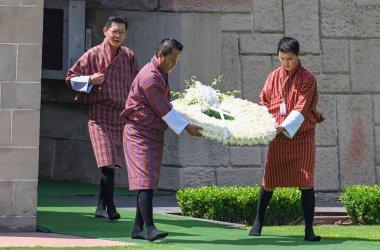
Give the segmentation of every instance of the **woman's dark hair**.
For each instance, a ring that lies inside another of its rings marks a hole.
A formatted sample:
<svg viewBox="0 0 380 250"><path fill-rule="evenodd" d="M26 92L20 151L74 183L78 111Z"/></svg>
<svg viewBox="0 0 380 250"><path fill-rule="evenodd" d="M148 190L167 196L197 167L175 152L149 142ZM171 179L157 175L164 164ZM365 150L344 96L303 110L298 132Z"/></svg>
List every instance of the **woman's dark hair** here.
<svg viewBox="0 0 380 250"><path fill-rule="evenodd" d="M298 55L300 50L299 42L295 39L290 37L282 37L284 38L280 39L279 44L278 42L277 54L280 52L286 53L290 52L295 54Z"/></svg>
<svg viewBox="0 0 380 250"><path fill-rule="evenodd" d="M165 56L171 53L171 51L173 48L178 50L181 51L183 50L183 46L181 43L176 40L172 38L164 38L160 43L157 49L156 55L158 56L159 51L160 52Z"/></svg>
<svg viewBox="0 0 380 250"><path fill-rule="evenodd" d="M109 29L111 27L112 23L123 23L125 24L125 28L128 29L128 25L127 21L124 17L120 16L109 16L107 20L105 25L106 29Z"/></svg>

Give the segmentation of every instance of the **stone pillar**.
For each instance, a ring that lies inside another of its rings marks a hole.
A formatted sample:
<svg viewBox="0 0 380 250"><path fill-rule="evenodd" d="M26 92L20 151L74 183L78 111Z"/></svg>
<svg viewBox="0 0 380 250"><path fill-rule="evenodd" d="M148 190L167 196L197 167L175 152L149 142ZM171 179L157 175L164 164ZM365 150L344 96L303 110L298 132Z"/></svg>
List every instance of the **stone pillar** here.
<svg viewBox="0 0 380 250"><path fill-rule="evenodd" d="M40 111L42 40L43 0L0 0L0 14L1 18L0 33L0 142L0 231L35 231L36 224L39 138Z"/></svg>

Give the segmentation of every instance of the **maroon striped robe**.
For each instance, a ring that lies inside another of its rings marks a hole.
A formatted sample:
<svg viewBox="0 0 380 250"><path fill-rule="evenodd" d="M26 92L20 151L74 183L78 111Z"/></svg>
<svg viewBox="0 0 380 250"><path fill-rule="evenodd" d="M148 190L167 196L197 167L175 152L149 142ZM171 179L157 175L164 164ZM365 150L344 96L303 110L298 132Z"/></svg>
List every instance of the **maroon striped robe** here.
<svg viewBox="0 0 380 250"><path fill-rule="evenodd" d="M260 96L260 104L268 107L269 112L275 117L279 125L285 120L286 116L280 115L280 105L283 100L282 94L285 94L286 98L287 116L293 110L300 112L304 117L304 121L292 139L288 138L282 133L277 135L275 139L270 143L267 158L262 185L265 187L314 187L315 149L315 129L316 123L323 121L323 117L316 109L318 98L316 80L313 74L307 69L300 64L299 69L289 73L281 66L272 72L268 77Z"/></svg>
<svg viewBox="0 0 380 250"><path fill-rule="evenodd" d="M155 189L158 183L163 153L164 137L164 133L168 126L161 118L171 111L172 107L170 102L168 76L158 67L156 55L150 62L144 66L137 76L132 84L131 90L122 113L122 117L126 118L127 122L125 126L123 139L124 147L124 153L128 171L129 187L130 190L148 189Z"/></svg>
<svg viewBox="0 0 380 250"><path fill-rule="evenodd" d="M120 118L120 114L123 109L125 101L128 95L131 83L138 72L138 67L137 62L132 51L125 47L121 46L116 55L112 51L109 44L105 38L103 43L88 50L68 72L66 84L71 90L70 80L72 77L79 76L91 75L95 73L104 73L105 77L104 83L99 86L94 86L89 94L81 93L77 95L76 100L81 103L89 104L89 117L88 128L98 167L114 165L119 166L124 166L123 148L122 139L125 121Z"/></svg>

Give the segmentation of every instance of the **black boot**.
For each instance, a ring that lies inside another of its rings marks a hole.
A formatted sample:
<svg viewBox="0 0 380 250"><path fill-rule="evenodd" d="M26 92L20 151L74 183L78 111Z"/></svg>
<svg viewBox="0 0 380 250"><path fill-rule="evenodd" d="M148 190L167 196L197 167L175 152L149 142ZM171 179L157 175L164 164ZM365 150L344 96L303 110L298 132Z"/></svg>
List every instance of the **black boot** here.
<svg viewBox="0 0 380 250"><path fill-rule="evenodd" d="M321 240L321 236L317 236L314 234L313 227L313 223L315 208L315 196L314 189L313 188L309 189L301 190L301 202L304 214L305 224L305 235L304 240L309 241L319 241Z"/></svg>
<svg viewBox="0 0 380 250"><path fill-rule="evenodd" d="M108 215L106 209L106 197L105 199L106 193L105 195L106 190L107 176L101 170L100 179L99 190L99 194L97 208L95 212L95 217L103 218L107 218L108 220Z"/></svg>
<svg viewBox="0 0 380 250"><path fill-rule="evenodd" d="M107 210L108 218L111 220L115 220L120 219L120 214L116 211L116 207L114 203L114 174L115 170L111 168L103 167L101 171L106 177L105 193L105 197Z"/></svg>
<svg viewBox="0 0 380 250"><path fill-rule="evenodd" d="M131 234L131 238L134 239L147 239L147 235L143 228L144 222L141 212L138 199L139 197L139 193L142 191L139 191L136 201L136 213L135 220L132 233Z"/></svg>
<svg viewBox="0 0 380 250"><path fill-rule="evenodd" d="M154 224L153 217L153 206L152 202L153 198L153 192L152 188L147 190L140 190L140 191L138 195L138 202L139 204L142 217L147 229L147 238L149 241L153 241L159 239L164 238L169 234L166 232L164 232L157 229L156 228Z"/></svg>
<svg viewBox="0 0 380 250"><path fill-rule="evenodd" d="M261 187L259 195L258 203L257 208L257 214L255 219L254 224L249 233L249 236L259 236L261 235L261 231L264 224L266 210L272 197L273 193L273 191L267 191L262 187Z"/></svg>

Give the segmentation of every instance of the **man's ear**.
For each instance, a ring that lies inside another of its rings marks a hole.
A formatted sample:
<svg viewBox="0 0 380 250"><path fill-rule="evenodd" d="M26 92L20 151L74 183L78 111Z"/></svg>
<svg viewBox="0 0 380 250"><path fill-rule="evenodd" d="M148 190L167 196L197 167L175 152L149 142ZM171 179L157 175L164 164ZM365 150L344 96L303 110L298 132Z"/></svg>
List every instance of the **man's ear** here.
<svg viewBox="0 0 380 250"><path fill-rule="evenodd" d="M107 36L106 31L107 33L107 28L105 27L103 27L103 32L104 36Z"/></svg>

